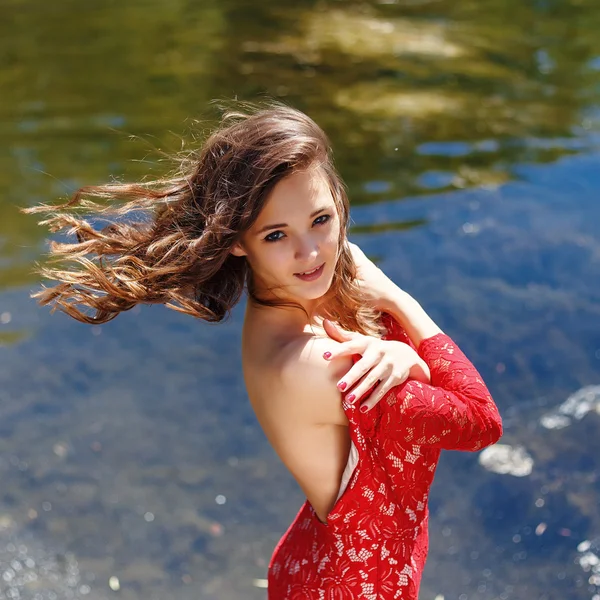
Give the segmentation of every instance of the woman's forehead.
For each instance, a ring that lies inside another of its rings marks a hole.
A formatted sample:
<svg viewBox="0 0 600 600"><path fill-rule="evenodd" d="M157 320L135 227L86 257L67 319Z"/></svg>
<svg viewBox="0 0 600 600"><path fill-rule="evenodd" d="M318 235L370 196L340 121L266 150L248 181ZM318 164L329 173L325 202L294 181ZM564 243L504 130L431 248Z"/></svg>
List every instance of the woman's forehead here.
<svg viewBox="0 0 600 600"><path fill-rule="evenodd" d="M313 169L309 171L301 171L293 173L276 184L268 197L262 212L267 213L282 210L289 210L293 207L305 207L308 211L313 204L326 202L332 205L333 199L326 178L319 170Z"/></svg>

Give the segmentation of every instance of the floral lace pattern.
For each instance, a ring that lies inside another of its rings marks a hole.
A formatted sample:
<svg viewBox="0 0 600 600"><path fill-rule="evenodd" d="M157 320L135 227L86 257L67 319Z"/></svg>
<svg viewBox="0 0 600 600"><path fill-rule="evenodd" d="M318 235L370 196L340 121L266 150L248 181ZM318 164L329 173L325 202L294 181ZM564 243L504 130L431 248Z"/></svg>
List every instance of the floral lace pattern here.
<svg viewBox="0 0 600 600"><path fill-rule="evenodd" d="M343 407L349 421L350 437L358 453L358 461L347 485L328 516L326 525L320 521L310 503L306 502L277 546L270 561L268 579L268 596L270 600L417 600L421 576L428 552L428 495L442 448L475 451L496 442L502 434L502 425L499 413L481 377L473 365L446 334L438 334L421 342L418 352L431 370L431 385L411 380L394 388L371 410L364 414L357 410L361 403L347 403L343 394ZM385 337L412 345L405 332L390 315L384 314L383 321L388 331Z"/></svg>

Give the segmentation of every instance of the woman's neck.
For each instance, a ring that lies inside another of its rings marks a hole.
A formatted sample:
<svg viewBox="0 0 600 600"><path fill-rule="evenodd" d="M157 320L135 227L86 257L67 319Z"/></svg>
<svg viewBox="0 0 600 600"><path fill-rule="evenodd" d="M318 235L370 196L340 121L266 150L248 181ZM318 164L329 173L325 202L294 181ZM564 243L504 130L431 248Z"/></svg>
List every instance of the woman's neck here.
<svg viewBox="0 0 600 600"><path fill-rule="evenodd" d="M254 314L262 320L267 321L271 324L278 327L300 332L308 325L321 327L324 316L323 309L323 302L313 304L312 312L309 311L307 306L303 306L298 302L299 306L286 305L280 306L266 306L249 297L247 307L247 314ZM300 306L301 306L307 311L305 313Z"/></svg>

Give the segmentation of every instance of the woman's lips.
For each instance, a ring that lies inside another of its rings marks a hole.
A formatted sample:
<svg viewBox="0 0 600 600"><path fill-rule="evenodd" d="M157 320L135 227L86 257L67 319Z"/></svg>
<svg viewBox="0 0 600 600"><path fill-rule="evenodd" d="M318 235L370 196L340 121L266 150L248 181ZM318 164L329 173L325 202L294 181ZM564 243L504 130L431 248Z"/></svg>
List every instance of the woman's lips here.
<svg viewBox="0 0 600 600"><path fill-rule="evenodd" d="M307 275L295 274L296 277L304 281L313 281L319 278L323 272L325 263L323 263L319 268Z"/></svg>

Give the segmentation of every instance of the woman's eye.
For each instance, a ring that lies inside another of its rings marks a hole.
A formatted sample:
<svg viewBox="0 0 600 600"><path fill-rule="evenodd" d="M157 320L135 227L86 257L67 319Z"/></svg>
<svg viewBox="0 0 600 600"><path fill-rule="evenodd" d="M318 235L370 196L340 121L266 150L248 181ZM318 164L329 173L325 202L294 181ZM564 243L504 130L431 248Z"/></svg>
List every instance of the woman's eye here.
<svg viewBox="0 0 600 600"><path fill-rule="evenodd" d="M265 237L263 241L270 242L274 242L278 241L283 238L278 235L284 236L285 234L281 231L274 231ZM331 219L331 215L326 214L318 217L314 220L313 225L320 225L325 223Z"/></svg>
<svg viewBox="0 0 600 600"><path fill-rule="evenodd" d="M327 215L322 215L318 217L315 219L315 223L321 219L326 219L323 221L319 221L321 222L317 224L322 224L326 222L331 218L330 215L326 214Z"/></svg>
<svg viewBox="0 0 600 600"><path fill-rule="evenodd" d="M276 234L280 234L284 235L282 231L276 231L271 233L263 239L267 242L273 242L277 241L282 238L278 237L272 237L278 235Z"/></svg>

